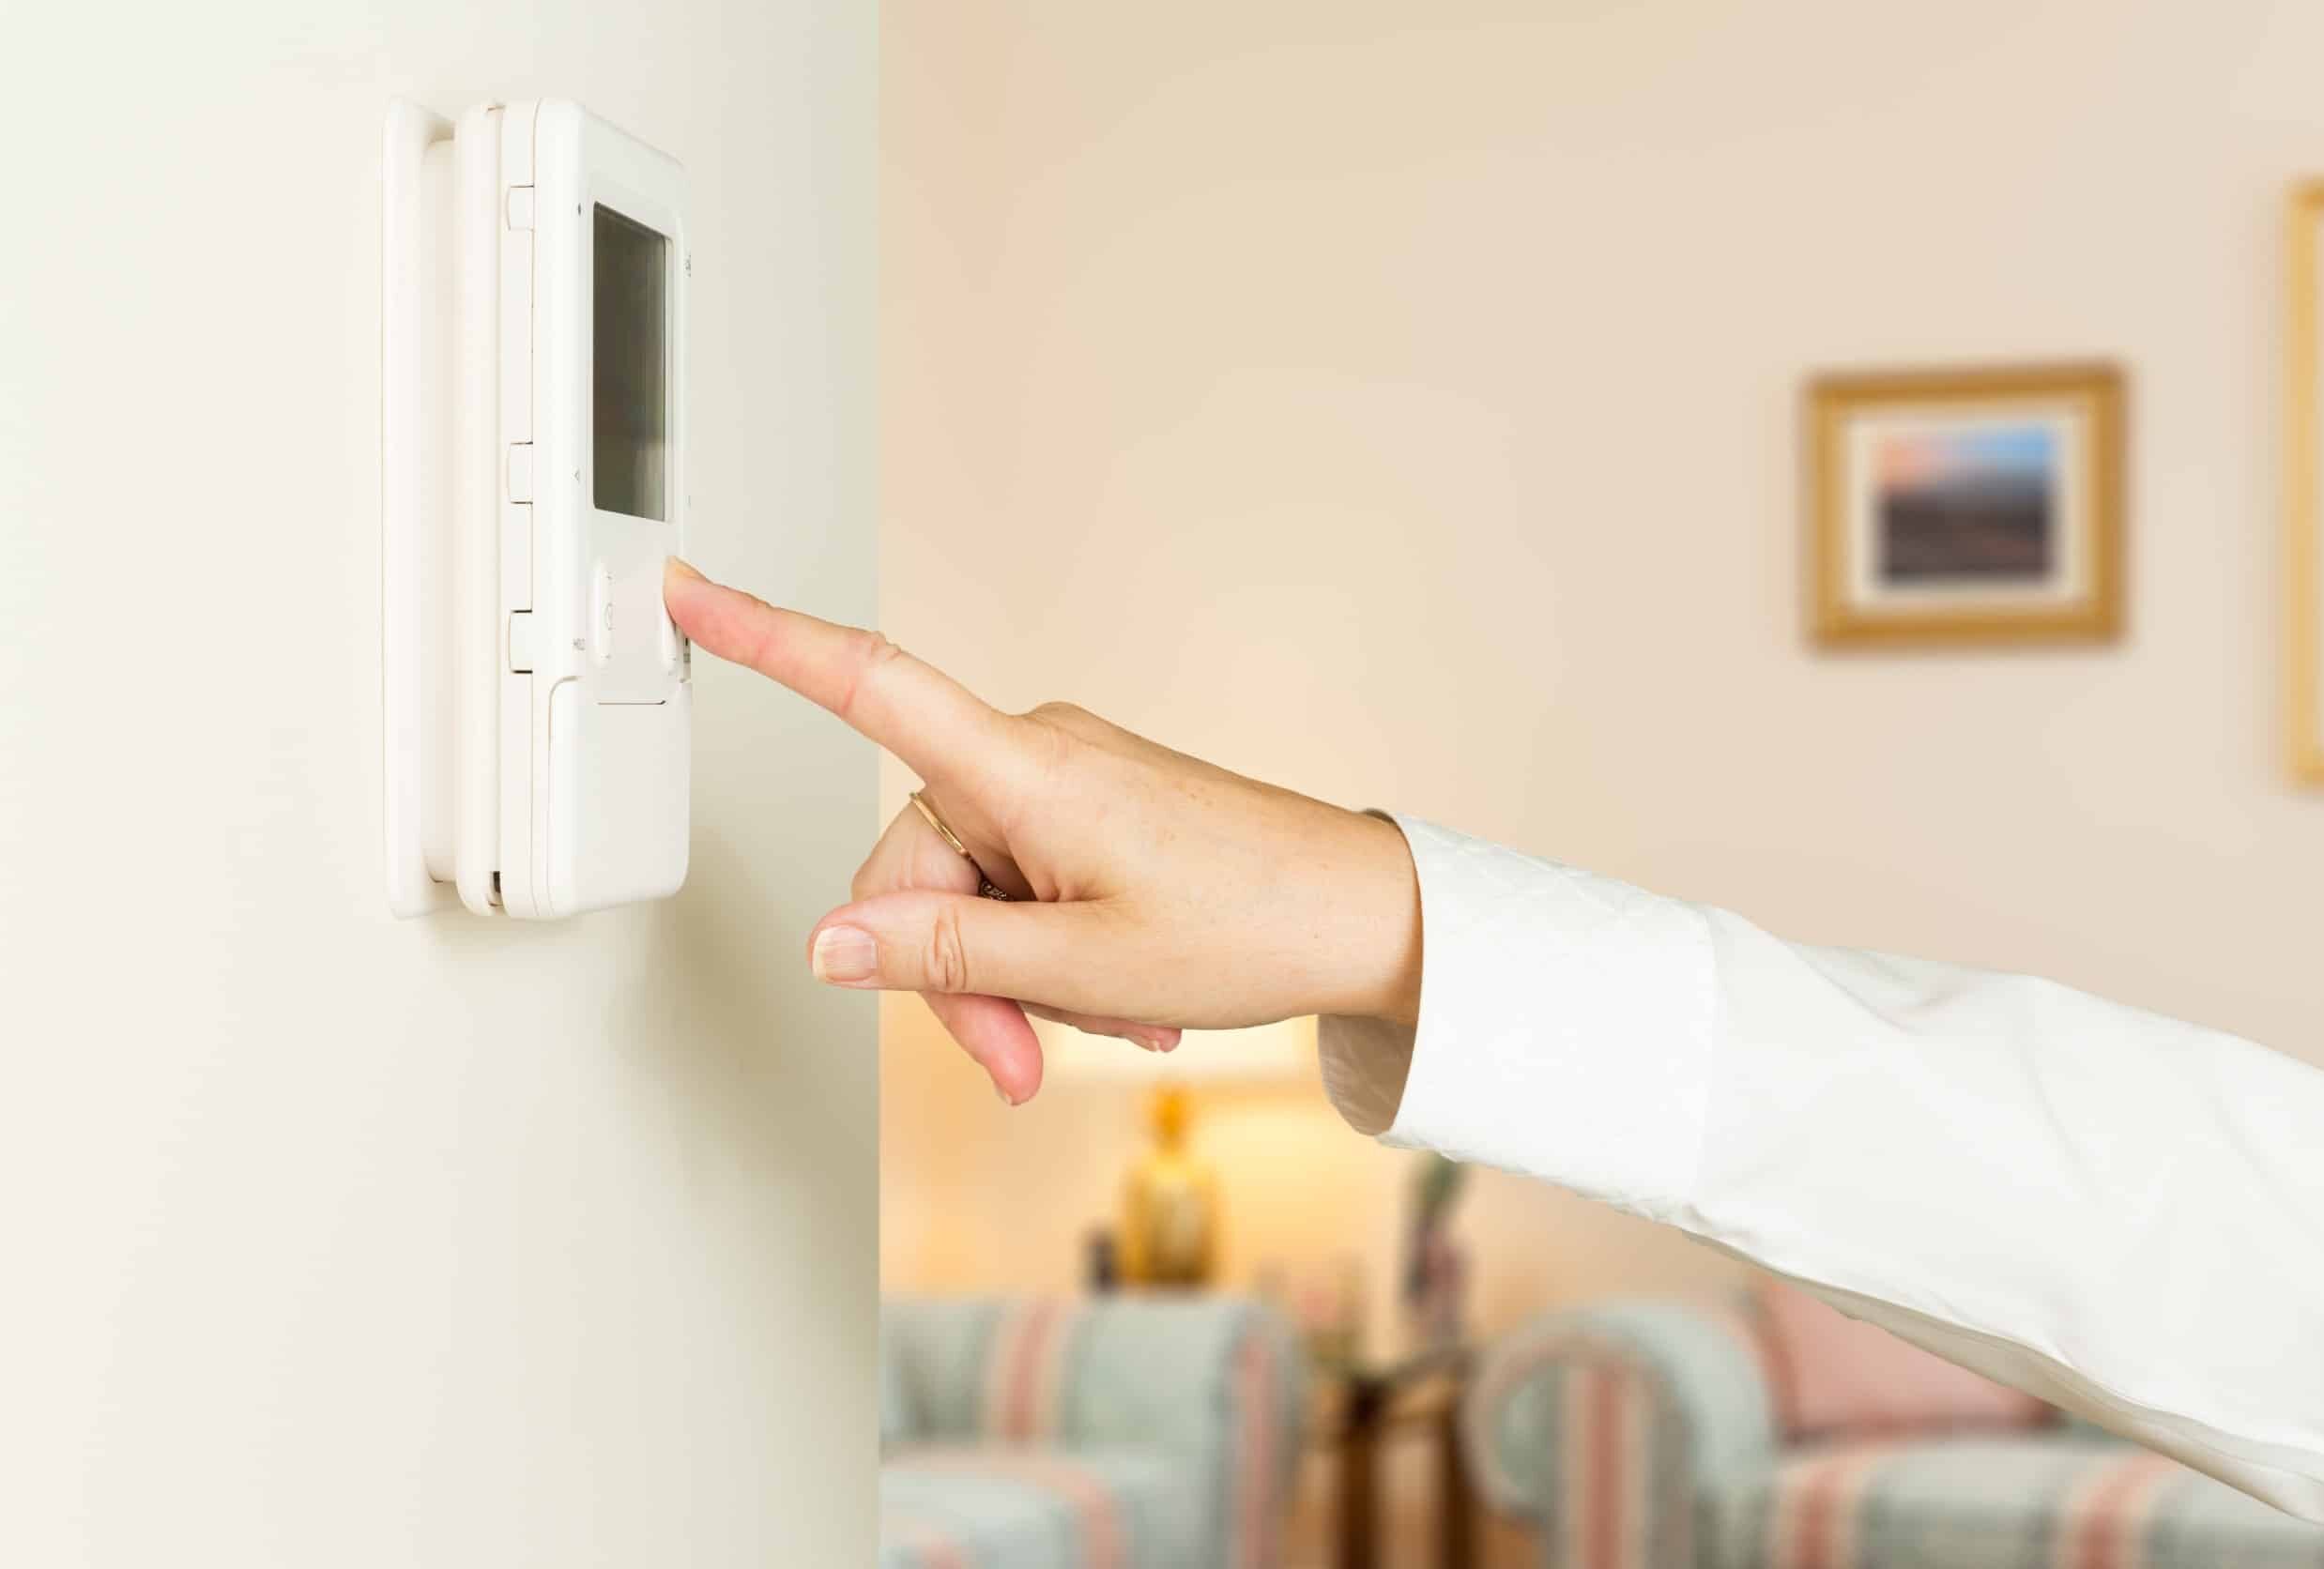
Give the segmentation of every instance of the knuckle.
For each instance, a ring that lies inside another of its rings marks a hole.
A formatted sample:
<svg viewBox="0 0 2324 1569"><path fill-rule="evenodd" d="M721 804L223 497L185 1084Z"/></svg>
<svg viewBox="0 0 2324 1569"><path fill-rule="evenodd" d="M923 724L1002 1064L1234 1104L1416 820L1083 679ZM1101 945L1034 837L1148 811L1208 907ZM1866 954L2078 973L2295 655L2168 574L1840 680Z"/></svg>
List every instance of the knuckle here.
<svg viewBox="0 0 2324 1569"><path fill-rule="evenodd" d="M1033 753L1040 778L1053 784L1063 776L1074 758L1086 746L1088 726L1096 723L1093 717L1075 705L1064 703L1047 703L1022 716L1034 741Z"/></svg>
<svg viewBox="0 0 2324 1569"><path fill-rule="evenodd" d="M859 630L853 635L851 651L851 676L838 713L844 718L854 712L860 696L871 682L880 678L882 672L907 657L904 650L883 633L874 630Z"/></svg>
<svg viewBox="0 0 2324 1569"><path fill-rule="evenodd" d="M1032 778L1042 785L1054 788L1064 776L1078 742L1070 732L1051 723L1036 719L1032 731L1033 745L1031 753L1033 768Z"/></svg>
<svg viewBox="0 0 2324 1569"><path fill-rule="evenodd" d="M960 926L957 909L949 906L940 909L932 924L925 958L926 969L925 978L931 989L946 993L964 993L971 990L970 963Z"/></svg>

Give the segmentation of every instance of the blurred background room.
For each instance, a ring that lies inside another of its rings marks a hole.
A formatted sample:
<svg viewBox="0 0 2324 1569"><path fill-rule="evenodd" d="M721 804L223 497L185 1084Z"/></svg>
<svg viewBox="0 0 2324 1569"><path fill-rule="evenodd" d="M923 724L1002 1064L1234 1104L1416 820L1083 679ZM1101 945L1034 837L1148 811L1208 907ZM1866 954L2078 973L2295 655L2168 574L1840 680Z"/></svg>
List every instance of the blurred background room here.
<svg viewBox="0 0 2324 1569"><path fill-rule="evenodd" d="M1002 708L1069 699L1179 749L1331 800L1403 811L1750 917L1781 936L2024 969L2319 1058L2313 911L2324 809L2298 782L2284 671L2301 634L2279 520L2311 476L2297 366L2314 318L2286 291L2286 227L2301 180L2324 174L2324 8L2287 4L1577 0L1554 5L1261 0L1154 6L890 0L883 14L881 622ZM1309 1022L1192 1043L1168 1063L1112 1042L1059 1042L1039 1097L1008 1109L913 998L881 1012L881 1240L892 1563L1995 1565L2318 1561L2324 1536L1773 1291L1738 1262L1542 1185L1384 1149L1348 1132L1320 1092ZM1945 1464L1907 1486L1898 1449ZM1901 1498L1875 1531L1860 1498ZM891 811L915 781L888 763Z"/></svg>

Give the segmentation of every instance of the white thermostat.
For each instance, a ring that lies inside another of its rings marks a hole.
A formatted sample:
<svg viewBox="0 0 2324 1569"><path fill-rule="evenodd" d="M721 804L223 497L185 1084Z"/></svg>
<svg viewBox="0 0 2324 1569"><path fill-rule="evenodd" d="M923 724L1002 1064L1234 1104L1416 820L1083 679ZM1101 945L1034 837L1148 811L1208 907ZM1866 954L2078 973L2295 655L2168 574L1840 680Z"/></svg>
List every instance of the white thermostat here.
<svg viewBox="0 0 2324 1569"><path fill-rule="evenodd" d="M543 99L478 105L452 122L408 103L390 108L383 157L382 426L382 629L387 875L390 907L408 917L458 901L476 913L549 919L676 892L687 872L691 739L690 651L662 608L663 564L681 548L685 507L687 240L682 171L675 161L571 102Z"/></svg>

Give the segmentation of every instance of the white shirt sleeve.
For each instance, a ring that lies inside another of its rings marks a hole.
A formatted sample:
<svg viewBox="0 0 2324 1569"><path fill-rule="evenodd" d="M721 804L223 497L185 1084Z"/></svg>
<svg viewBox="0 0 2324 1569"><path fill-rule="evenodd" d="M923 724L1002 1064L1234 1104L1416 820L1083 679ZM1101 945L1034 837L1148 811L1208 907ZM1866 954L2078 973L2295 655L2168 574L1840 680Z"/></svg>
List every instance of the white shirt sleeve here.
<svg viewBox="0 0 2324 1569"><path fill-rule="evenodd" d="M1320 1035L1326 1089L1349 1122L1385 1140L1533 1175L1683 1230L1790 1277L1841 1308L1947 1358L2078 1412L2297 1515L2324 1521L2324 1072L2240 1039L2104 1001L2033 978L1781 941L1725 911L1681 903L1408 819L1399 819L1418 870L1426 948L1418 1029L1327 1018Z"/></svg>

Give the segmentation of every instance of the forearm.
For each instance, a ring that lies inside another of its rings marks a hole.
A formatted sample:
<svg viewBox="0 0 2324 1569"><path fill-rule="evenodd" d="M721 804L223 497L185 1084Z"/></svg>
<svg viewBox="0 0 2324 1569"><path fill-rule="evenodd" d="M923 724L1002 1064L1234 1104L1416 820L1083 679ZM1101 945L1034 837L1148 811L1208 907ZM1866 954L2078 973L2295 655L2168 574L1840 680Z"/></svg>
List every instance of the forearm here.
<svg viewBox="0 0 2324 1569"><path fill-rule="evenodd" d="M1352 1121L1408 1143L1527 1172L1679 1227L1800 1279L1910 1339L2080 1409L2301 1514L2324 1515L2324 1364L2312 1349L2324 1307L2324 1074L2240 1040L2019 977L1781 942L1740 921L1410 823L1428 930L1423 1009L1414 1033L1336 1023L1326 1033L1326 1073Z"/></svg>

